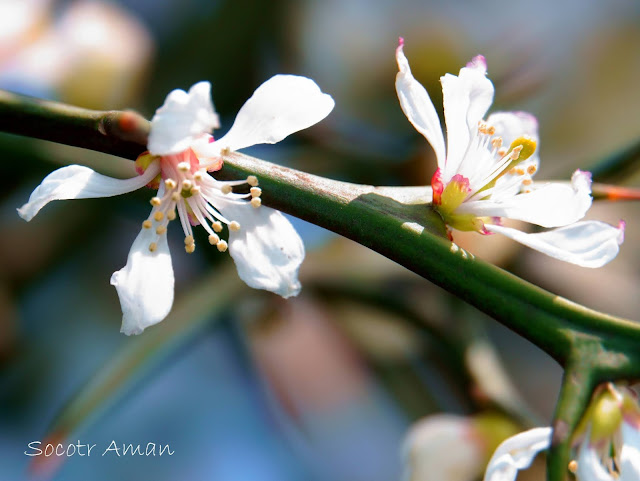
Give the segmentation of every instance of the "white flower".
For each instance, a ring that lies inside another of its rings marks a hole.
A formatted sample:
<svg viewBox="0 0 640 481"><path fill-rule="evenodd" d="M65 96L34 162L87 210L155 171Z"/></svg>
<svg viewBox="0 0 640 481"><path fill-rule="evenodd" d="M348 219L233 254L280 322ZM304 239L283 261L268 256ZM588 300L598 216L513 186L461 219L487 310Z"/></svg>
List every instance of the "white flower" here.
<svg viewBox="0 0 640 481"><path fill-rule="evenodd" d="M431 415L417 423L409 431L403 445L403 454L405 466L404 481L421 481L436 480L459 481L472 481L481 473L485 462L485 441L475 428L471 418L448 414Z"/></svg>
<svg viewBox="0 0 640 481"><path fill-rule="evenodd" d="M421 419L412 426L405 439L402 451L405 468L403 481L428 481L435 480L458 481L474 481L483 473L490 456L498 445L506 438L517 432L518 427L509 417L490 411L478 413L472 416L465 416L450 414L434 414Z"/></svg>
<svg viewBox="0 0 640 481"><path fill-rule="evenodd" d="M450 229L479 232L484 234L499 233L555 258L586 267L599 267L612 260L617 254L623 240L624 222L616 228L599 221L581 221L591 204L591 179L589 173L578 171L572 176L571 184L557 183L533 184L532 177L538 168L537 141L537 121L532 115L522 112L496 112L483 119L492 102L494 91L492 83L486 76L486 63L484 57L478 56L460 70L459 76L448 74L441 78L447 134L447 149L437 113L424 87L414 79L403 51L403 39L395 52L399 70L396 79L396 88L401 106L408 119L433 147L437 158L438 168L432 179L432 198L434 206ZM502 218L516 219L550 228L559 228L541 233L529 234L501 225Z"/></svg>
<svg viewBox="0 0 640 481"><path fill-rule="evenodd" d="M627 387L610 384L597 391L576 432L577 439L583 438L578 447L577 460L572 461L569 466L579 481L640 481L640 409L635 393ZM514 481L519 470L527 468L538 452L549 448L552 430L549 426L520 433L506 440L498 447L487 466L484 481Z"/></svg>
<svg viewBox="0 0 640 481"><path fill-rule="evenodd" d="M291 75L276 75L260 86L240 110L232 127L224 137L215 141L209 132L219 124L210 97L211 85L207 82L196 83L188 92L173 90L152 119L148 145L149 153L141 155L135 163L140 176L123 180L109 178L82 166L74 165L58 169L46 177L17 212L27 221L49 202L55 200L114 196L135 190L146 185L158 187L158 194L151 199L152 210L131 248L126 266L112 275L111 282L117 289L123 312L122 333L137 334L166 317L173 303L174 277L166 234L169 222L179 217L185 236L185 249L189 254L196 248L191 226L200 225L209 233L209 242L222 252L228 249L236 264L239 275L250 287L270 290L286 298L299 293L298 269L305 255L302 241L287 219L278 211L262 206L256 177L251 176L244 181L220 182L207 173L221 168L225 153L260 143L276 143L291 134L319 122L333 110L334 101L310 79ZM251 187L248 194L233 193L231 188L247 184ZM219 237L224 225L229 229L228 243Z"/></svg>

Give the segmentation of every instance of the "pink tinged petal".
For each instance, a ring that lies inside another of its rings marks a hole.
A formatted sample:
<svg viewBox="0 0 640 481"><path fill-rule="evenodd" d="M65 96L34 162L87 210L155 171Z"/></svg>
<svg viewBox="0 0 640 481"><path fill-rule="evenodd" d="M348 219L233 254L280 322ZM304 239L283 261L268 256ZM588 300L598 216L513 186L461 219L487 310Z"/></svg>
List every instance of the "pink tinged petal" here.
<svg viewBox="0 0 640 481"><path fill-rule="evenodd" d="M493 84L486 76L486 63L483 57L477 56L465 67L460 70L459 76L447 74L441 78L445 118L447 129L447 158L443 177L446 182L457 173L466 151L478 127L478 122L482 120L493 100L494 90Z"/></svg>
<svg viewBox="0 0 640 481"><path fill-rule="evenodd" d="M135 239L128 256L127 263L122 269L113 273L110 281L116 288L119 297L123 315L121 332L127 335L143 333L144 329L161 321L169 314L173 303L174 293L174 277L171 259L166 234L157 237L154 229L147 229L143 228ZM149 245L156 241L157 247L153 253L149 249Z"/></svg>
<svg viewBox="0 0 640 481"><path fill-rule="evenodd" d="M577 461L577 466L576 477L578 481L614 481L614 479L608 472L601 462L598 454L593 447L589 445L588 440L589 436L587 436L580 448L580 452Z"/></svg>
<svg viewBox="0 0 640 481"><path fill-rule="evenodd" d="M443 133L439 118L432 102L426 90L412 75L408 61L403 52L403 45L401 41L396 51L396 58L399 69L396 79L396 89L402 110L415 129L424 136L434 149L439 169L444 168L445 158L445 147Z"/></svg>
<svg viewBox="0 0 640 481"><path fill-rule="evenodd" d="M441 204L441 197L445 187L442 181L442 168L437 168L431 180L433 202L436 206Z"/></svg>
<svg viewBox="0 0 640 481"><path fill-rule="evenodd" d="M271 144L279 142L289 135L309 127L323 120L332 110L335 104L331 96L323 93L314 81L305 77L290 75L276 75L261 85L247 101L239 111L232 127L226 135L211 145L213 155L225 147L233 151L258 144Z"/></svg>
<svg viewBox="0 0 640 481"><path fill-rule="evenodd" d="M194 84L188 92L178 89L171 91L162 106L157 110L151 121L151 129L148 141L148 150L155 155L162 155L175 154L187 149L202 136L208 134L214 129L219 127L219 121L211 100L211 86L209 82L204 81Z"/></svg>
<svg viewBox="0 0 640 481"><path fill-rule="evenodd" d="M557 259L584 267L595 268L605 265L616 257L623 238L624 226L615 227L600 221L582 221L571 225L555 229L547 232L530 234L511 228L490 224L485 224L485 228L490 232L502 234L524 245Z"/></svg>
<svg viewBox="0 0 640 481"><path fill-rule="evenodd" d="M300 237L291 224L281 212L264 206L254 208L248 203L219 202L216 206L224 216L239 223L241 227L239 231L229 231L229 253L235 262L239 277L250 287L271 291L285 298L298 295L301 287L298 277L298 270L305 256L304 246Z"/></svg>
<svg viewBox="0 0 640 481"><path fill-rule="evenodd" d="M635 481L640 480L640 429L624 421L621 428L623 445L620 454L620 476L619 481Z"/></svg>
<svg viewBox="0 0 640 481"><path fill-rule="evenodd" d="M52 201L57 200L110 197L133 191L143 187L156 177L160 171L159 163L155 162L149 166L143 175L128 179L115 179L98 173L87 167L76 165L67 166L56 170L43 179L42 183L32 192L28 202L18 209L18 214L28 222L47 204Z"/></svg>
<svg viewBox="0 0 640 481"><path fill-rule="evenodd" d="M546 449L550 446L552 429L548 427L536 428L518 434L509 438L500 444L491 458L488 464L483 481L514 481L517 475L517 471L528 468L537 454L541 451Z"/></svg>
<svg viewBox="0 0 640 481"><path fill-rule="evenodd" d="M529 193L519 194L499 202L488 200L482 200L467 202L459 208L459 213L472 213L480 217L485 216L494 216L520 220L546 227L556 227L571 224L583 218L590 207L592 202L590 185L591 181L589 172L576 171L573 175L571 185L560 183L547 183Z"/></svg>

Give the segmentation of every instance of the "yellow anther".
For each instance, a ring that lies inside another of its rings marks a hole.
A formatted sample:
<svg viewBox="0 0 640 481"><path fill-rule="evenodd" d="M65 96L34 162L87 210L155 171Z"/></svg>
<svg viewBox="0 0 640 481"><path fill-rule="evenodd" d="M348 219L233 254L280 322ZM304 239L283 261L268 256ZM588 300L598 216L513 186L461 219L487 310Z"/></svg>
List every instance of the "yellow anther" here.
<svg viewBox="0 0 640 481"><path fill-rule="evenodd" d="M210 234L208 238L210 244L213 245L217 245L220 241L220 237L215 234Z"/></svg>
<svg viewBox="0 0 640 481"><path fill-rule="evenodd" d="M531 185L533 181L530 179L525 179L522 181L522 185L527 186Z"/></svg>
<svg viewBox="0 0 640 481"><path fill-rule="evenodd" d="M232 188L230 185L226 184L224 184L221 188L221 192L224 194L229 194L232 192Z"/></svg>
<svg viewBox="0 0 640 481"><path fill-rule="evenodd" d="M152 221L148 219L142 223L143 228L148 229L150 229L152 226Z"/></svg>
<svg viewBox="0 0 640 481"><path fill-rule="evenodd" d="M149 244L149 251L151 252L155 252L157 249L157 243L153 242Z"/></svg>
<svg viewBox="0 0 640 481"><path fill-rule="evenodd" d="M180 194L179 192L175 192L171 194L171 197L172 201L177 202L180 200Z"/></svg>
<svg viewBox="0 0 640 481"><path fill-rule="evenodd" d="M226 241L222 240L220 240L216 245L217 249L221 252L225 252L228 248L228 245Z"/></svg>
<svg viewBox="0 0 640 481"><path fill-rule="evenodd" d="M171 221L175 220L176 216L176 214L175 210L174 210L167 212L166 216L169 221Z"/></svg>
<svg viewBox="0 0 640 481"><path fill-rule="evenodd" d="M251 187L250 192L250 193L253 198L257 197L261 197L260 196L262 192L261 188L257 187Z"/></svg>
<svg viewBox="0 0 640 481"><path fill-rule="evenodd" d="M484 134L488 133L487 132L487 124L481 121L479 121L478 128L479 133Z"/></svg>
<svg viewBox="0 0 640 481"><path fill-rule="evenodd" d="M501 137L497 137L491 140L492 147L498 149L502 146L503 140Z"/></svg>
<svg viewBox="0 0 640 481"><path fill-rule="evenodd" d="M195 195L201 192L201 187L197 185L196 185L191 188L191 192L194 196Z"/></svg>
<svg viewBox="0 0 640 481"><path fill-rule="evenodd" d="M189 235L185 237L184 241L185 245L195 244L194 243L194 237L191 235Z"/></svg>
<svg viewBox="0 0 640 481"><path fill-rule="evenodd" d="M575 460L571 460L568 465L568 469L570 472L575 474L577 472L578 466L578 462Z"/></svg>
<svg viewBox="0 0 640 481"><path fill-rule="evenodd" d="M169 178L165 180L165 185L167 189L171 190L175 188L176 188L177 184L175 180Z"/></svg>
<svg viewBox="0 0 640 481"><path fill-rule="evenodd" d="M215 222L213 222L211 226L214 231L214 232L218 233L222 231L223 228L221 223L217 221Z"/></svg>
<svg viewBox="0 0 640 481"><path fill-rule="evenodd" d="M226 156L230 154L231 153L231 149L228 147L224 147L221 151L221 155L224 156Z"/></svg>
<svg viewBox="0 0 640 481"><path fill-rule="evenodd" d="M510 148L513 152L519 147L518 154L519 152L518 160L523 161L530 157L534 153L536 149L537 144L535 140L528 136L524 136L515 139L511 144Z"/></svg>
<svg viewBox="0 0 640 481"><path fill-rule="evenodd" d="M232 221L228 226L230 231L239 231L241 227L239 223L236 221Z"/></svg>
<svg viewBox="0 0 640 481"><path fill-rule="evenodd" d="M161 211L156 211L154 215L154 219L159 222L163 220L164 216L164 213Z"/></svg>
<svg viewBox="0 0 640 481"><path fill-rule="evenodd" d="M182 190L190 191L192 189L193 185L192 181L188 179L186 179L182 181Z"/></svg>
<svg viewBox="0 0 640 481"><path fill-rule="evenodd" d="M161 235L165 233L166 233L167 229L166 226L161 226L163 225L156 227L156 233L157 235Z"/></svg>
<svg viewBox="0 0 640 481"><path fill-rule="evenodd" d="M203 173L201 171L197 171L193 176L195 181L201 181L203 178Z"/></svg>
<svg viewBox="0 0 640 481"><path fill-rule="evenodd" d="M179 170L182 172L186 172L190 170L190 166L189 163L185 162L179 162L177 166L178 170Z"/></svg>
<svg viewBox="0 0 640 481"><path fill-rule="evenodd" d="M195 244L193 243L191 244L185 245L185 251L190 254L194 252L195 250Z"/></svg>
<svg viewBox="0 0 640 481"><path fill-rule="evenodd" d="M150 202L152 206L159 206L161 203L161 199L158 197L153 197Z"/></svg>
<svg viewBox="0 0 640 481"><path fill-rule="evenodd" d="M503 147L498 150L498 154L502 159L502 161L509 161L503 168L501 172L483 187L475 192L481 192L484 190L494 187L497 180L507 173L511 174L524 175L525 171L521 168L515 168L523 161L530 157L535 152L536 146L536 141L526 135L515 139L511 144L508 150ZM449 186L448 184L445 191Z"/></svg>
<svg viewBox="0 0 640 481"><path fill-rule="evenodd" d="M536 171L537 169L535 165L531 165L527 167L527 173L531 175L533 175Z"/></svg>
<svg viewBox="0 0 640 481"><path fill-rule="evenodd" d="M253 197L250 202L253 207L256 208L260 207L261 205L261 199L258 197Z"/></svg>
<svg viewBox="0 0 640 481"><path fill-rule="evenodd" d="M251 175L247 177L247 184L254 187L258 185L258 180L256 176L252 175Z"/></svg>
<svg viewBox="0 0 640 481"><path fill-rule="evenodd" d="M491 126L486 129L486 133L492 136L493 135L495 134L496 130L494 126Z"/></svg>

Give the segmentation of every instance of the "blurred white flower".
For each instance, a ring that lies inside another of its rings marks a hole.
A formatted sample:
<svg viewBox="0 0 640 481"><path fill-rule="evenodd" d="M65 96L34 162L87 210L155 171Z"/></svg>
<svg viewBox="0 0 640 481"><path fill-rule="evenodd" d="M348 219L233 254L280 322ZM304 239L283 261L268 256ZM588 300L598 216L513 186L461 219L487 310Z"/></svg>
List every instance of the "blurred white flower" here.
<svg viewBox="0 0 640 481"><path fill-rule="evenodd" d="M483 470L485 459L483 442L475 432L469 417L441 414L427 417L414 425L406 437L403 448L403 454L405 466L404 481L421 481L436 480L459 481L473 481Z"/></svg>
<svg viewBox="0 0 640 481"><path fill-rule="evenodd" d="M399 71L396 78L396 88L402 109L409 120L433 147L439 164L432 180L432 198L434 207L450 229L479 232L484 234L499 233L552 257L586 267L600 267L615 258L623 240L624 222L616 227L597 221L580 221L591 205L591 176L588 172L575 171L570 184L558 183L533 184L532 177L538 168L537 143L537 121L532 115L522 112L497 112L482 120L493 100L494 88L486 73L485 57L478 56L460 70L459 76L448 74L441 78L447 134L447 150L438 115L424 87L413 77L400 40L396 55ZM560 227L541 233L530 234L501 225L503 218L520 220L544 227Z"/></svg>
<svg viewBox="0 0 640 481"><path fill-rule="evenodd" d="M90 108L117 108L129 105L136 99L143 84L153 51L153 41L145 26L127 11L111 2L95 1L73 1L55 20L49 11L51 0L8 0L0 5L0 26L7 24L0 36L0 85L24 93L42 96L53 96L63 101Z"/></svg>
<svg viewBox="0 0 640 481"><path fill-rule="evenodd" d="M333 99L308 78L289 75L276 75L260 86L240 110L232 127L224 137L215 142L209 131L220 126L210 98L211 85L207 82L196 83L188 92L173 90L152 119L147 152L137 159L136 167L141 176L123 180L106 177L84 166L72 165L54 171L33 191L28 202L17 211L27 221L52 200L105 197L126 193L148 185L159 189L157 195L151 199L152 211L133 244L125 267L113 274L111 282L117 289L123 312L122 333L135 335L166 317L173 303L174 277L166 233L169 222L179 217L185 236L185 249L190 254L195 248L192 225L202 225L209 235L209 242L222 251L229 249L241 278L252 287L272 291L284 297L296 295L300 289L297 273L305 254L302 241L287 219L278 211L262 206L256 177L252 176L243 181L220 182L207 173L221 169L225 153L257 144L277 142L297 131L317 123L329 114L334 105ZM231 188L245 184L251 187L248 194L233 193ZM218 237L225 224L229 231L229 243Z"/></svg>
<svg viewBox="0 0 640 481"><path fill-rule="evenodd" d="M448 414L430 415L414 424L407 435L403 445L404 469L404 481L426 481L435 480L458 481L473 481L482 474L492 450L506 438L517 431L517 426L506 417L493 413L483 413L473 416L463 416Z"/></svg>

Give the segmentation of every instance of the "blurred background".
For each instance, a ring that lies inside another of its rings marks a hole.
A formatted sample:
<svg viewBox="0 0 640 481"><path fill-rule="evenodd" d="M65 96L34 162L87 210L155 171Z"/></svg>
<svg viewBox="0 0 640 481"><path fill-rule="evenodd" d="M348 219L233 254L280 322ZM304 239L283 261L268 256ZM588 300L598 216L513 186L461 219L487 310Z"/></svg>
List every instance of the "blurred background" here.
<svg viewBox="0 0 640 481"><path fill-rule="evenodd" d="M135 173L129 160L2 133L0 147L3 168L0 213L0 480L20 480L38 476L57 480L118 479L385 481L402 478L402 442L415 420L439 413L456 414L421 437L427 446L456 422L463 434L453 436L452 451L466 452L465 474L450 479L475 479L495 443L514 430L550 422L562 370L538 349L461 301L364 247L294 218L308 250L301 272L302 294L289 302L242 285L228 256L203 247L186 256L179 231L168 233L176 272L176 303L171 317L134 339L119 334L120 306L108 277L123 265L142 218L147 217L149 191L114 198L53 203L28 225L15 212L48 171L69 163L86 164L108 175L126 177ZM602 161L635 144L640 136L640 2L577 0L535 2L378 0L165 0L94 1L0 0L0 88L96 109L133 108L150 117L169 91L209 79L224 132L253 90L276 72L309 76L336 100L336 109L324 122L275 146L253 148L249 154L330 178L381 185L427 185L435 168L434 153L404 117L394 92L395 48L400 35L416 78L424 84L442 116L439 76L457 72L474 54L484 54L496 92L493 110L527 110L539 117L541 166L537 179L567 179L577 167L603 172L599 180L640 186L637 169L604 169ZM616 224L621 217L627 221L626 241L618 258L602 269L588 270L558 262L495 236L459 235L455 240L473 253L543 287L588 306L637 320L640 307L639 204L596 203L587 217ZM31 458L25 455L29 441L98 444L91 457ZM170 445L173 456L100 456L112 440L119 444ZM542 479L542 461L529 472L527 479Z"/></svg>

